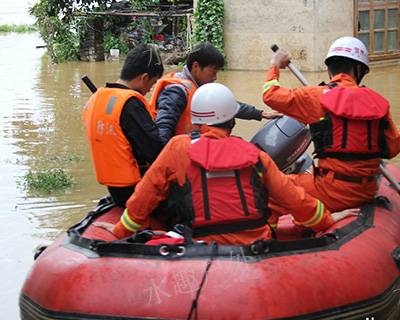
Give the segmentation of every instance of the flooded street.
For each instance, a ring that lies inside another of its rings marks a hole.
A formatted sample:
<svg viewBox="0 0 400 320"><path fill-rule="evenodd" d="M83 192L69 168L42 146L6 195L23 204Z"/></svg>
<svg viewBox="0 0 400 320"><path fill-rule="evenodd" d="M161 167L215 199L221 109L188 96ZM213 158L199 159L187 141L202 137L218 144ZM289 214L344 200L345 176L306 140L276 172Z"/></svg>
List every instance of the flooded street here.
<svg viewBox="0 0 400 320"><path fill-rule="evenodd" d="M81 109L90 93L80 79L87 74L98 86L117 79L122 63L116 62L83 63L79 62L52 65L42 49L34 49L42 43L37 34L0 34L0 71L3 76L0 80L0 97L2 104L0 111L0 192L1 196L0 209L0 260L2 272L0 278L0 313L3 319L18 319L18 293L33 261L33 252L37 245L50 243L58 234L83 217L96 203L99 198L106 194L106 189L96 183L81 123ZM27 193L23 186L23 177L30 170L39 170L48 168L62 168L72 175L76 184L65 193L48 196L39 196ZM232 89L238 100L262 107L261 93L265 72L225 71L220 74L218 81L225 84ZM388 67L373 67L364 84L374 89L390 100L392 113L396 123L400 123L400 64ZM235 133L249 139L262 124L256 121L239 121ZM327 79L326 73L305 73L310 83L318 83ZM287 72L283 72L281 83L288 86L299 86L298 81ZM400 164L400 156L392 161ZM270 60L266 57L266 68Z"/></svg>

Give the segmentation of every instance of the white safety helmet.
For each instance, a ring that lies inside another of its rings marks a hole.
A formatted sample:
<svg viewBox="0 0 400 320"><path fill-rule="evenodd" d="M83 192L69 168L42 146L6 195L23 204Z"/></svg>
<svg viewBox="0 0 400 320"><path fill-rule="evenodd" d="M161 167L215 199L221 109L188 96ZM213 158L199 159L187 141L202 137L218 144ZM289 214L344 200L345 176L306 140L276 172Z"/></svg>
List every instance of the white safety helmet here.
<svg viewBox="0 0 400 320"><path fill-rule="evenodd" d="M193 124L204 124L211 125L220 124L230 120L235 117L235 116L239 110L239 106L232 92L224 85L217 83L210 83L202 85L200 88L198 88L193 96L191 103L191 115Z"/></svg>
<svg viewBox="0 0 400 320"><path fill-rule="evenodd" d="M336 56L349 58L354 60L360 62L366 66L369 71L369 66L368 51L366 47L363 42L358 39L354 37L346 36L347 37L342 37L334 41L329 49L325 60L325 64L327 64L328 59Z"/></svg>

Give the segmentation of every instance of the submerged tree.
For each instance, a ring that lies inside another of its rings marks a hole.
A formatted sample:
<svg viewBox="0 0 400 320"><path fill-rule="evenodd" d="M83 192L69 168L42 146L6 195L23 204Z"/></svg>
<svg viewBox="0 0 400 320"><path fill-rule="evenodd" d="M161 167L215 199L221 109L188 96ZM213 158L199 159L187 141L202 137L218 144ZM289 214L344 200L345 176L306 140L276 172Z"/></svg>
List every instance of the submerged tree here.
<svg viewBox="0 0 400 320"><path fill-rule="evenodd" d="M30 10L30 14L36 18L36 24L41 36L47 45L49 54L54 62L59 62L78 59L79 40L83 27L84 23L81 19L73 14L77 11L83 12L91 10L96 7L101 8L107 6L107 3L113 0L102 0L98 1L88 0L67 1L63 0L39 0Z"/></svg>
<svg viewBox="0 0 400 320"><path fill-rule="evenodd" d="M137 18L106 15L96 15L97 21L101 20L104 26L103 30L96 30L89 22L89 18L85 14L115 10L116 11L127 11L136 10L155 11L159 10L158 5L168 2L172 4L187 3L187 0L129 0L125 1L107 0L40 0L30 9L30 13L36 18L36 25L40 33L48 48L48 52L51 57L53 62L61 62L79 59L79 52L80 40L85 38L90 31L101 32L104 37L104 49L107 53L111 48L119 48L121 53L126 53L130 47L140 43L146 43L152 41L152 35L153 27L149 21L150 19L141 17ZM186 25L182 23L181 29L186 30Z"/></svg>

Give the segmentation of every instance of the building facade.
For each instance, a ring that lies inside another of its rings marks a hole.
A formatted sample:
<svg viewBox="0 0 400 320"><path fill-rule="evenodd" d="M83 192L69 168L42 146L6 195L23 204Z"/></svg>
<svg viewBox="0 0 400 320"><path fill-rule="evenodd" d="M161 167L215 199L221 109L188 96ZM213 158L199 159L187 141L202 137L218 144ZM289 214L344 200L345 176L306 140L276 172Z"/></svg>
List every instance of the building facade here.
<svg viewBox="0 0 400 320"><path fill-rule="evenodd" d="M270 45L275 44L286 49L291 53L293 62L301 69L305 71L315 71L324 69L324 58L331 43L340 36L353 35L358 37L369 47L371 61L394 60L400 61L399 27L400 5L400 0L249 0L225 0L225 51L228 62L228 68L233 69L263 70L268 66L271 55Z"/></svg>

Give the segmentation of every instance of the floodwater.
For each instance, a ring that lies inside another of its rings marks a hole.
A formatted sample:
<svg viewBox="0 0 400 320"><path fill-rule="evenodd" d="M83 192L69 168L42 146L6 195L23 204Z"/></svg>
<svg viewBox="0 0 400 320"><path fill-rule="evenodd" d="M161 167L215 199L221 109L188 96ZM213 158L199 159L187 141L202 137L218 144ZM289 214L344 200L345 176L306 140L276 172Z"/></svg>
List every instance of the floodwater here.
<svg viewBox="0 0 400 320"><path fill-rule="evenodd" d="M34 49L42 42L36 34L0 34L0 69L2 77L0 81L0 172L0 262L1 266L0 281L0 313L3 319L18 319L18 297L19 291L33 261L33 251L37 245L50 243L58 234L83 217L106 192L104 187L98 185L94 177L81 123L81 109L90 92L80 80L83 75L88 75L98 86L107 81L117 80L121 62L77 63L51 64L43 49ZM67 192L50 196L29 194L23 187L23 177L30 170L38 170L47 168L64 168L75 178L76 185ZM218 81L228 85L234 92L238 100L262 107L261 93L265 72L225 71L220 74ZM394 119L400 123L400 64L389 67L373 68L364 83L390 99ZM249 139L262 124L256 121L239 121L235 133ZM282 83L289 86L298 86L298 81L285 71L282 76ZM318 83L326 78L325 73L307 73L310 83ZM400 157L392 161L399 163ZM266 64L270 59L266 57Z"/></svg>

